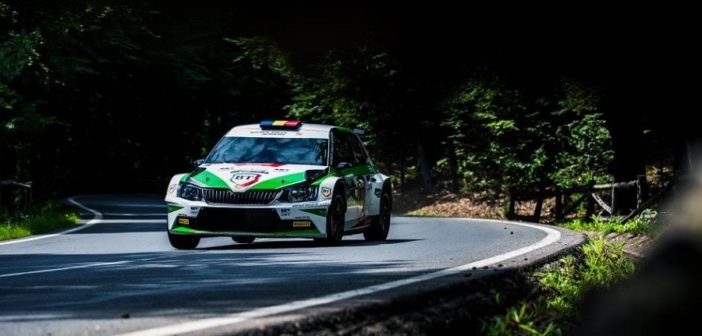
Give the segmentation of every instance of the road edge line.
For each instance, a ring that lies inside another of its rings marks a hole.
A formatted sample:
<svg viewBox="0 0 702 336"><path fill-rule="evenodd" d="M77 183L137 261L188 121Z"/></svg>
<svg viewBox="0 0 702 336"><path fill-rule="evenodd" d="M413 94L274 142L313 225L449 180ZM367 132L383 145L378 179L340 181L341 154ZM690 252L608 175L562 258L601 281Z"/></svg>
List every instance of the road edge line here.
<svg viewBox="0 0 702 336"><path fill-rule="evenodd" d="M539 225L516 222L501 221L504 223L537 229L546 232L546 236L536 243L514 250L459 266L385 283L337 293L330 294L315 298L305 299L272 306L259 308L243 312L225 315L218 317L208 318L121 334L118 336L168 336L196 332L235 324L258 318L266 317L344 300L383 291L459 273L472 269L490 265L514 258L545 247L560 240L561 232L557 230Z"/></svg>
<svg viewBox="0 0 702 336"><path fill-rule="evenodd" d="M65 201L81 209L85 210L89 212L94 216L86 223L57 232L49 234L43 234L0 242L0 246L21 243L54 237L82 230L99 223L102 221L103 215L99 211L89 208L75 200L75 197L69 197Z"/></svg>

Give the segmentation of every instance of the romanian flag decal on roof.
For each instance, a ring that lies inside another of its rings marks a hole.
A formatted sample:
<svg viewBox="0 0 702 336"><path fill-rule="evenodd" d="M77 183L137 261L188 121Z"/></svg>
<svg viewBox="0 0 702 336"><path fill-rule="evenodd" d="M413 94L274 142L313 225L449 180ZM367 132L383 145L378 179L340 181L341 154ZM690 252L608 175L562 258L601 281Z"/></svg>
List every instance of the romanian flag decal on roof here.
<svg viewBox="0 0 702 336"><path fill-rule="evenodd" d="M260 127L263 128L298 128L302 123L301 121L297 120L274 120L276 121L270 120L260 121Z"/></svg>

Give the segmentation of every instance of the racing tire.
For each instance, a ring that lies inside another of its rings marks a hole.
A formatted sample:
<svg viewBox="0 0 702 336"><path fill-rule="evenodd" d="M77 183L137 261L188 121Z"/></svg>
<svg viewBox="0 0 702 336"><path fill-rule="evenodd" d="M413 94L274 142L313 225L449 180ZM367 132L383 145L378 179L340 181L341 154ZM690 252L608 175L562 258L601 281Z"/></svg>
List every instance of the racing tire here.
<svg viewBox="0 0 702 336"><path fill-rule="evenodd" d="M327 238L315 239L316 242L331 245L335 245L340 243L343 237L344 230L345 214L346 210L344 200L344 198L338 194L333 197L331 204L330 204L326 222L326 228Z"/></svg>
<svg viewBox="0 0 702 336"><path fill-rule="evenodd" d="M169 232L168 237L170 243L175 249L190 250L195 249L199 243L200 237L196 236L182 235L176 235Z"/></svg>
<svg viewBox="0 0 702 336"><path fill-rule="evenodd" d="M388 193L384 192L381 197L380 204L379 215L370 218L370 225L363 233L366 241L386 241L389 232L391 212L390 197Z"/></svg>
<svg viewBox="0 0 702 336"><path fill-rule="evenodd" d="M250 244L254 242L256 238L255 237L245 236L234 236L232 237L231 237L234 242L242 244Z"/></svg>

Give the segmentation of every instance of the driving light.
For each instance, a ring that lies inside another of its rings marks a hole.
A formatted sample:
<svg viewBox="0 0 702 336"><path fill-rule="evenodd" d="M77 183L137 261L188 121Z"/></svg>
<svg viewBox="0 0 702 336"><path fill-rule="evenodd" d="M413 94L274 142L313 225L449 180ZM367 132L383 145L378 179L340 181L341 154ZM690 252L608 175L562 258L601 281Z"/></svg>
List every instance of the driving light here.
<svg viewBox="0 0 702 336"><path fill-rule="evenodd" d="M186 200L199 201L203 199L202 189L192 184L186 183L185 184L181 183L178 189L177 196Z"/></svg>
<svg viewBox="0 0 702 336"><path fill-rule="evenodd" d="M302 183L297 185L290 187L286 189L282 198L290 202L299 202L316 200L317 194L318 186L312 186Z"/></svg>

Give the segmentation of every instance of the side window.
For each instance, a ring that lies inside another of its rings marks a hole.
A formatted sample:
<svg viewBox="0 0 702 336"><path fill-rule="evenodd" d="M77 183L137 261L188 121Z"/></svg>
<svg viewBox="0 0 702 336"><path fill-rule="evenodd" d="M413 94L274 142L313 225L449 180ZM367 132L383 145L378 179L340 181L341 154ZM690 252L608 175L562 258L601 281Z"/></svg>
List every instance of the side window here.
<svg viewBox="0 0 702 336"><path fill-rule="evenodd" d="M344 133L338 132L333 133L334 138L333 145L333 155L332 166L336 167L342 162L346 162L350 164L355 164L354 155L351 145Z"/></svg>
<svg viewBox="0 0 702 336"><path fill-rule="evenodd" d="M348 133L349 142L350 141L354 158L353 165L361 164L365 164L367 160L367 157L362 144L357 136Z"/></svg>

